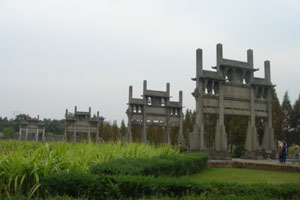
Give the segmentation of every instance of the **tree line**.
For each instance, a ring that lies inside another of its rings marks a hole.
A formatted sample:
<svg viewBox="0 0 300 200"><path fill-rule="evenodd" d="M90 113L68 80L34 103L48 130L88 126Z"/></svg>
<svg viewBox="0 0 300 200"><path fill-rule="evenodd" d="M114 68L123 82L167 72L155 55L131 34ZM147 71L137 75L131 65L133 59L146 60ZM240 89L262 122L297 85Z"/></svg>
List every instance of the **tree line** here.
<svg viewBox="0 0 300 200"><path fill-rule="evenodd" d="M275 139L286 142L289 147L294 143L300 143L300 94L296 101L292 104L289 97L288 92L285 92L283 100L281 104L274 89L273 92L272 117ZM245 142L248 122L248 118L239 116L225 116L225 122L226 132L228 135L228 144L230 149L234 148L238 146L243 146ZM127 127L123 119L120 126L119 126L116 121L110 122L104 121L100 129L100 137L105 141L113 141L125 139ZM26 120L29 116L25 114L19 114L14 119L2 118L0 116L0 132L2 132L4 138L17 138L13 135L19 133L19 125L22 120ZM204 115L204 124L206 144L207 148L213 148L216 120L216 115ZM183 115L183 134L185 139L185 143L188 147L189 139L189 135L193 130L196 120L196 112L188 108ZM147 142L154 144L159 144L165 142L165 128L161 127L149 126L147 129ZM58 120L44 119L46 133L52 133L60 135L64 135L64 119ZM259 142L261 145L264 131L264 119L260 118L256 118L256 125L259 138ZM142 126L132 126L132 133L133 141L140 141L142 133ZM170 128L170 134L171 144L176 145L179 131L179 128Z"/></svg>

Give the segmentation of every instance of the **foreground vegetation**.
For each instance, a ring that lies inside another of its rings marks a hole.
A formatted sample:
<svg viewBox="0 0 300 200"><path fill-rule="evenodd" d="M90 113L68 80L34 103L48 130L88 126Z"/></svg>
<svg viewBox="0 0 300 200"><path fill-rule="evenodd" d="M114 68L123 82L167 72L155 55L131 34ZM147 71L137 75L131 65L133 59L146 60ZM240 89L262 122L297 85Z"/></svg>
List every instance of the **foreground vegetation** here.
<svg viewBox="0 0 300 200"><path fill-rule="evenodd" d="M101 163L121 158L146 158L163 155L174 155L179 154L179 151L167 145L156 147L149 145L145 145L137 143L127 144L123 144L120 142L112 143L108 142L100 145L79 143L47 143L31 142L9 141L5 141L1 140L0 145L0 197L16 195L20 193L31 196L39 191L40 186L40 181L42 178L55 173L63 171L68 172L73 172L77 171L84 172L88 171L90 165Z"/></svg>
<svg viewBox="0 0 300 200"><path fill-rule="evenodd" d="M166 145L156 147L137 143L128 144L116 143L105 143L100 145L77 143L40 143L34 142L0 141L0 199L11 200L22 199L20 200L41 199L57 200L86 199L187 199L193 200L200 199L210 200L219 199L227 200L231 199L242 200L267 199L300 199L300 184L296 181L287 182L277 181L275 176L282 175L281 180L292 180L292 176L299 177L297 173L286 173L269 171L240 169L206 169L207 156L200 153L180 153L179 149ZM251 181L234 181L234 175L238 176L240 180L246 179ZM280 183L278 184L268 184L267 178L271 183ZM253 183L254 178L259 181Z"/></svg>
<svg viewBox="0 0 300 200"><path fill-rule="evenodd" d="M300 184L300 173L292 172L288 172L272 171L252 169L238 168L211 168L196 174L191 175L189 179L199 182L224 182L244 184L255 184L259 183L274 184L283 184L288 183L286 184L296 183Z"/></svg>

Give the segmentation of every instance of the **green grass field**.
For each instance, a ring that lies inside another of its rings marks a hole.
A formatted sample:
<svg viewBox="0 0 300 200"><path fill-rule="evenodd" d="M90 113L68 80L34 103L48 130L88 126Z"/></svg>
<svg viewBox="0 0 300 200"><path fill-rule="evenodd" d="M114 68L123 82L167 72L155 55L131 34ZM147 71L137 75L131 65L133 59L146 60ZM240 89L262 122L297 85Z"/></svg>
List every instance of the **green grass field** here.
<svg viewBox="0 0 300 200"><path fill-rule="evenodd" d="M213 182L211 181L218 182L222 182L239 183L243 184L264 183L273 184L296 183L300 183L300 173L290 172L270 171L254 169L234 168L209 168L199 173L189 176L189 178L195 181L200 182L208 182L206 181Z"/></svg>

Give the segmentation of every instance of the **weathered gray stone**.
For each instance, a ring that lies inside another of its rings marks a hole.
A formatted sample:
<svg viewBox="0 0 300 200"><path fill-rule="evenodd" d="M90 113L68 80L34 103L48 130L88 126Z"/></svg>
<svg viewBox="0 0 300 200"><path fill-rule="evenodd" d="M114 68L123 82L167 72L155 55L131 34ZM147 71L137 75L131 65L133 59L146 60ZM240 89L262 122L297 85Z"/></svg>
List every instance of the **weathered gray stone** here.
<svg viewBox="0 0 300 200"><path fill-rule="evenodd" d="M36 118L29 117L29 119L22 121L21 121L19 129L19 140L25 141L29 140L40 141L44 141L44 137L43 137L45 130L45 126L43 121L39 120L39 116Z"/></svg>
<svg viewBox="0 0 300 200"><path fill-rule="evenodd" d="M75 108L74 113L71 113L66 110L65 119L65 127L64 140L67 141L78 142L86 140L88 143L92 141L95 142L100 143L99 128L103 123L104 119L104 118L99 116L99 112L97 112L97 115L91 116L91 109L90 107L88 112L77 111L77 106L75 106Z"/></svg>
<svg viewBox="0 0 300 200"><path fill-rule="evenodd" d="M147 143L147 138L146 127L150 125L159 126L165 128L165 142L167 143L171 142L170 139L170 127L179 127L179 133L177 141L179 145L184 145L184 139L182 131L182 115L183 117L182 108L182 91L179 92L179 102L170 101L170 85L168 82L166 85L166 91L159 91L151 90L147 89L147 82L148 81L144 80L143 85L143 94L141 99L132 97L132 86L129 86L129 97L128 108L126 112L128 117L128 131L126 136L126 140L131 143L132 139L132 125L140 125L143 127L142 132L142 136L141 140L143 143Z"/></svg>
<svg viewBox="0 0 300 200"><path fill-rule="evenodd" d="M272 98L271 89L275 86L271 84L270 66L270 62L265 60L265 78L258 78L254 77L254 72L258 70L253 67L253 50L247 50L247 62L227 59L223 58L223 50L221 44L217 44L217 66L212 68L217 70L214 71L203 70L202 50L197 48L196 55L196 78L191 79L196 81L196 88L193 93L196 101L196 124L193 131L190 135L190 140L191 150L205 151L206 149L204 138L203 117L204 114L212 114L217 115L217 121L215 135L215 152L211 154L218 156L223 155L227 156L227 135L225 131L224 120L224 115L248 116L249 120L247 130L245 147L247 151L247 155L255 155L258 148L258 138L255 123L255 118L258 117L266 119L266 124L263 142L263 148L267 150L275 150L274 135L272 125Z"/></svg>

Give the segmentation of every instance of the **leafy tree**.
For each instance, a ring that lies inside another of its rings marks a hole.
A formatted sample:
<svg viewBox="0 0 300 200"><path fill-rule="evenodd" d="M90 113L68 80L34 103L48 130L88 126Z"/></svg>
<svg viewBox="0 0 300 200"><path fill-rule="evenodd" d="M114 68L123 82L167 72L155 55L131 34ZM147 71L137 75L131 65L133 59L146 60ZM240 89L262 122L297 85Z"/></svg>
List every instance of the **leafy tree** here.
<svg viewBox="0 0 300 200"><path fill-rule="evenodd" d="M217 116L215 115L210 115L206 114L208 115L204 115L204 127L205 137L206 145L208 149L212 149L214 146L215 131Z"/></svg>
<svg viewBox="0 0 300 200"><path fill-rule="evenodd" d="M291 126L294 130L293 131L294 135L293 142L298 143L300 142L300 94L298 98L296 101L293 106L291 117Z"/></svg>
<svg viewBox="0 0 300 200"><path fill-rule="evenodd" d="M228 144L230 145L231 153L233 145L236 146L244 145L245 143L246 136L248 123L248 119L247 117L235 116L227 116L226 115L224 124L225 122L226 131L229 137Z"/></svg>
<svg viewBox="0 0 300 200"><path fill-rule="evenodd" d="M3 131L3 139L14 139L15 137L14 138L15 134L15 130L13 128L7 127L8 128L4 128Z"/></svg>
<svg viewBox="0 0 300 200"><path fill-rule="evenodd" d="M132 138L133 142L141 142L142 134L142 126L140 125L132 125Z"/></svg>
<svg viewBox="0 0 300 200"><path fill-rule="evenodd" d="M64 133L65 124L64 126L64 120L58 120L44 119L45 129L46 132L49 133L54 133L59 135L63 135Z"/></svg>
<svg viewBox="0 0 300 200"><path fill-rule="evenodd" d="M278 140L280 140L284 138L283 126L284 124L284 113L281 106L276 93L275 89L273 89L272 94L273 99L272 108L272 124L274 132L274 137Z"/></svg>
<svg viewBox="0 0 300 200"><path fill-rule="evenodd" d="M9 121L7 118L8 117L1 118L0 116L0 131L1 131L5 128L10 126Z"/></svg>
<svg viewBox="0 0 300 200"><path fill-rule="evenodd" d="M172 145L177 145L178 143L179 129L179 127L174 127L170 128L170 137L171 141L170 141Z"/></svg>
<svg viewBox="0 0 300 200"><path fill-rule="evenodd" d="M115 141L118 140L122 139L121 138L119 127L118 128L117 122L118 121L114 120L112 125L111 128L111 134L110 134L111 136L109 138Z"/></svg>
<svg viewBox="0 0 300 200"><path fill-rule="evenodd" d="M120 132L122 140L126 137L127 129L126 125L125 124L124 120L122 120L121 123Z"/></svg>
<svg viewBox="0 0 300 200"><path fill-rule="evenodd" d="M287 141L288 146L291 142L292 144L292 134L291 130L293 109L292 108L290 100L288 94L287 90L284 95L283 101L281 105L282 112L284 116L283 121L283 127L282 125L283 131L283 137L279 137L278 139Z"/></svg>
<svg viewBox="0 0 300 200"><path fill-rule="evenodd" d="M193 127L195 123L195 119L194 115L190 109L187 109L185 114L183 118L183 133L186 144L190 143L189 142L189 132L190 134L193 130Z"/></svg>

